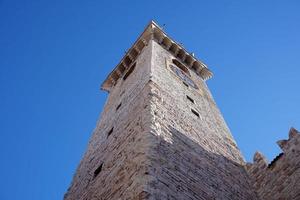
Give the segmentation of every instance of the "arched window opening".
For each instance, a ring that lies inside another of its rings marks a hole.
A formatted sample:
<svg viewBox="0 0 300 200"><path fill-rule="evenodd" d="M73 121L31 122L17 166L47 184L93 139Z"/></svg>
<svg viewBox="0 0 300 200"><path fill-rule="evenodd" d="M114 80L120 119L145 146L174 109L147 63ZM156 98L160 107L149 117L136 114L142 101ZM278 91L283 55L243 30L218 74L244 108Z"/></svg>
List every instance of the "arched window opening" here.
<svg viewBox="0 0 300 200"><path fill-rule="evenodd" d="M188 75L190 76L190 72L189 71L182 63L175 59L172 59L173 64L175 65Z"/></svg>

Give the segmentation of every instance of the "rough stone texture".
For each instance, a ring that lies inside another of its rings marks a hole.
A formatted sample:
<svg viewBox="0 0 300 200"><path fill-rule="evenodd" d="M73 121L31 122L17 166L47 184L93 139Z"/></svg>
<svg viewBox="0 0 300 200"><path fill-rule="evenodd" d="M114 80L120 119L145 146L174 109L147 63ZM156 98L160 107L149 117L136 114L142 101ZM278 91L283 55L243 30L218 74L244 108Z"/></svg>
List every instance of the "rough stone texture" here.
<svg viewBox="0 0 300 200"><path fill-rule="evenodd" d="M204 200L215 199L245 200L258 199L253 189L244 165L245 164L233 138L204 81L190 69L191 78L200 89L188 88L180 78L168 68L168 63L171 63L174 56L155 41L151 39L137 58L135 70L126 80L119 79L110 93L100 120L89 143L88 148L74 176L72 183L65 196L65 200L127 199L200 199ZM96 177L94 173L99 166L103 166ZM198 111L199 117L192 113L191 109ZM194 103L188 100L186 94L193 99ZM112 134L108 135L113 126ZM120 109L116 109L121 102Z"/></svg>
<svg viewBox="0 0 300 200"><path fill-rule="evenodd" d="M254 157L254 163L246 166L242 156L231 134L204 81L212 77L212 73L205 65L168 36L155 22L151 21L139 38L129 50L121 61L104 82L102 88L110 93L100 118L88 145L87 150L77 169L70 187L64 197L65 200L152 199L231 200L300 200L300 135L298 131L292 128L289 135L289 139L277 141L283 152L269 164L261 153L256 153ZM127 76L134 65L135 67L131 74Z"/></svg>
<svg viewBox="0 0 300 200"><path fill-rule="evenodd" d="M249 199L256 199L255 193L248 180L248 176L245 170L243 159L204 81L192 71L190 70L191 78L197 85L199 89L188 87L171 71L165 66L175 57L154 41L151 43L153 51L151 73L152 81L151 88L154 94L151 99L150 105L153 118L153 123L151 123L151 131L152 139L149 157L150 158L151 166L149 174L152 178L150 182L147 186L147 191L152 199ZM199 118L190 111L193 109L199 113ZM193 99L194 103L188 100L186 94Z"/></svg>
<svg viewBox="0 0 300 200"><path fill-rule="evenodd" d="M261 200L300 200L300 136L299 132L295 129L291 127L288 140L281 140L277 142L283 152L278 155L269 165L265 158L261 153L257 152L254 156L254 164L247 164L248 171L251 176L255 188Z"/></svg>
<svg viewBox="0 0 300 200"><path fill-rule="evenodd" d="M88 145L88 149L83 158L73 178L72 183L65 196L64 200L85 200L108 199L142 199L148 196L143 192L148 178L145 174L149 163L147 156L147 152L149 152L149 144L148 140L151 121L149 101L149 94L150 88L148 83L150 75L151 48L147 45L143 50L137 59L135 69L132 73L125 81L121 80L117 83L111 92L106 103L100 119ZM102 169L98 175L94 178L94 171L103 163ZM113 131L108 137L108 133L113 127ZM116 109L121 102L120 109Z"/></svg>

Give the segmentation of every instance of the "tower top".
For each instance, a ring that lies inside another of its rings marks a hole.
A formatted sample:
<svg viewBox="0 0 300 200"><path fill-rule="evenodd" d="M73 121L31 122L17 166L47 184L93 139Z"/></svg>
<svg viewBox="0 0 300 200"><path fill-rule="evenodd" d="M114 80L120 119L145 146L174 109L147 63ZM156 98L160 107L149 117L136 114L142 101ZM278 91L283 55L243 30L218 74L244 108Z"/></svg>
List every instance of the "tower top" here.
<svg viewBox="0 0 300 200"><path fill-rule="evenodd" d="M204 80L211 78L213 74L212 73L203 62L196 58L193 54L188 52L183 46L179 44L166 34L158 24L151 20L149 24L147 25L145 29L132 46L126 53L125 55L119 63L108 76L104 82L102 83L101 88L102 89L109 92L116 82L120 78L125 74L127 70L136 59L137 57L150 40L152 39L158 42L162 46L170 52L177 58L183 62L188 67L192 70Z"/></svg>

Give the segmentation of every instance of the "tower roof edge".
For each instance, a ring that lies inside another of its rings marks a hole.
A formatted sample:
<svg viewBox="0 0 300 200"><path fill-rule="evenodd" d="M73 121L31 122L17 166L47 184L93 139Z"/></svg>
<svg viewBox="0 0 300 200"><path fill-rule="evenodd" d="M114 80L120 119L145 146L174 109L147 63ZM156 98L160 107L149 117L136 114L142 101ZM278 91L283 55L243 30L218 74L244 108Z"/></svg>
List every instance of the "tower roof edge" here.
<svg viewBox="0 0 300 200"><path fill-rule="evenodd" d="M107 77L101 86L101 89L109 92L115 84L119 78L123 76L131 65L134 62L145 46L147 46L151 39L155 40L161 45L169 51L176 55L175 56L181 55L181 61L187 64L187 66L197 73L200 77L206 80L212 77L214 75L203 62L196 58L193 54L188 52L183 46L179 44L166 34L160 26L152 19L138 38L117 65ZM171 51L171 45L173 50L175 48L176 53Z"/></svg>

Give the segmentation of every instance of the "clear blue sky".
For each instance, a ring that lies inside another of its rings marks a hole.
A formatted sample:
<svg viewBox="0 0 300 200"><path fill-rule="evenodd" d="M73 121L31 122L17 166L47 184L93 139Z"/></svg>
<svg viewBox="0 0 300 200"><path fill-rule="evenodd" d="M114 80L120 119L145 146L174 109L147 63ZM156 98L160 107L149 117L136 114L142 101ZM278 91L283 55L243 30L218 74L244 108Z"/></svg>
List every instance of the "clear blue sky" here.
<svg viewBox="0 0 300 200"><path fill-rule="evenodd" d="M300 75L300 1L295 0L285 1L228 1L169 1L106 1L89 0L85 1L40 1L34 0L28 1L0 0L0 106L1 110L0 121L0 146L1 166L0 200L50 200L61 199L69 184L86 146L104 104L107 94L99 89L101 83L124 54L151 19L166 25L165 29L170 35L207 64L215 74L208 84L245 158L249 161L256 150L262 151L270 161L281 151L275 142L280 139L286 138L290 127L300 128Z"/></svg>

